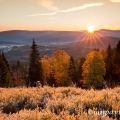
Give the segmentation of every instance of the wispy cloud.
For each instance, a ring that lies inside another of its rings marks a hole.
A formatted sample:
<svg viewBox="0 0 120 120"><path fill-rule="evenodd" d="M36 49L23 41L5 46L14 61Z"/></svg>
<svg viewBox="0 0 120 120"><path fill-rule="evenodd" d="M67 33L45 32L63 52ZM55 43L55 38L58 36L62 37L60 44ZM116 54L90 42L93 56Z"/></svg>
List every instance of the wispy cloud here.
<svg viewBox="0 0 120 120"><path fill-rule="evenodd" d="M78 6L78 7L73 7L73 8L70 8L65 10L58 10L56 12L52 12L52 13L45 13L45 14L33 14L33 15L27 15L27 16L42 16L42 15L54 15L61 12L61 13L66 13L66 12L73 12L73 11L83 10L83 9L90 8L90 7L97 7L97 6L101 6L104 5L104 3L91 3L91 4L85 4L81 6ZM41 1L44 1L44 0ZM45 1L46 1L46 0Z"/></svg>
<svg viewBox="0 0 120 120"><path fill-rule="evenodd" d="M91 7L101 6L105 4L103 3L92 3L90 4L86 4L82 6L76 7L71 8L66 10L61 10L61 12L70 12L84 9Z"/></svg>
<svg viewBox="0 0 120 120"><path fill-rule="evenodd" d="M120 2L120 0L109 0L112 2Z"/></svg>
<svg viewBox="0 0 120 120"><path fill-rule="evenodd" d="M100 28L105 29L116 29L114 30L120 29L120 26L118 25L103 25L105 26L101 26Z"/></svg>
<svg viewBox="0 0 120 120"><path fill-rule="evenodd" d="M53 12L51 13L39 14L38 14L26 15L29 16L50 16L55 14L59 12Z"/></svg>
<svg viewBox="0 0 120 120"><path fill-rule="evenodd" d="M53 5L53 1L51 0L39 0L39 3L44 7L50 10L55 10L55 11L59 9L57 7Z"/></svg>

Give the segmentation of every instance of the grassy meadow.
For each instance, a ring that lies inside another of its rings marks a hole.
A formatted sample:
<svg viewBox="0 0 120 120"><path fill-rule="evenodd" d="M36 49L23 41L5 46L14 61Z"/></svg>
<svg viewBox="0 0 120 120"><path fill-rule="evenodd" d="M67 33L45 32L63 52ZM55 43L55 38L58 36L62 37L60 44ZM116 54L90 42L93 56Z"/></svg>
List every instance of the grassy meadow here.
<svg viewBox="0 0 120 120"><path fill-rule="evenodd" d="M120 107L120 88L98 90L96 90L90 89L92 90L85 90L80 88L72 87L57 87L59 88L44 86L44 87L37 88L39 87L27 88L0 88L0 120L118 120L120 119L120 115L119 111Z"/></svg>

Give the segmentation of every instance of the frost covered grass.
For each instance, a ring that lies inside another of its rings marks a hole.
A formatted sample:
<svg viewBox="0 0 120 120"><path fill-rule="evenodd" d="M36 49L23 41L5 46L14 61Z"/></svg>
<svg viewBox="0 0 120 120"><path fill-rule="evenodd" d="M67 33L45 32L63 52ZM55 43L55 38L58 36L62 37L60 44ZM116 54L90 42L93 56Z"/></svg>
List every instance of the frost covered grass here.
<svg viewBox="0 0 120 120"><path fill-rule="evenodd" d="M84 90L80 88L70 87L60 87L56 88L46 86L42 88L0 88L0 120L114 120L118 120L120 119L120 115L119 113L109 114L94 114L94 111L119 111L120 109L120 88L109 89L97 90L92 90L94 89L88 90Z"/></svg>

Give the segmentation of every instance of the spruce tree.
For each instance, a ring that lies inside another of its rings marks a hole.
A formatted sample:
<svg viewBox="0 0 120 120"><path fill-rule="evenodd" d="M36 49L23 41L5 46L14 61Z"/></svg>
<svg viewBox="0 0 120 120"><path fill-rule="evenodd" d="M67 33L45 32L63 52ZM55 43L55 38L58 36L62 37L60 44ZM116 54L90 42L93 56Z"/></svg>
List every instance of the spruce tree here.
<svg viewBox="0 0 120 120"><path fill-rule="evenodd" d="M31 50L29 61L30 59L29 68L29 79L30 85L31 87L36 86L36 82L39 81L40 81L43 86L43 73L41 60L39 52L38 47L33 38L33 42L31 47L32 51Z"/></svg>
<svg viewBox="0 0 120 120"><path fill-rule="evenodd" d="M13 74L8 61L3 52L2 53L2 58L7 68L10 73L10 75L12 78L13 80Z"/></svg>
<svg viewBox="0 0 120 120"><path fill-rule="evenodd" d="M82 66L85 61L85 57L81 57L77 64L77 81L78 85L77 83L78 87L84 87L82 88L86 87L83 85L85 85L85 81L83 81L82 72L83 72L82 67Z"/></svg>
<svg viewBox="0 0 120 120"><path fill-rule="evenodd" d="M2 58L5 64L9 71L10 69L10 67L8 61L5 56L3 52L2 52L1 56L2 54Z"/></svg>
<svg viewBox="0 0 120 120"><path fill-rule="evenodd" d="M115 63L120 65L120 40L117 45L115 50L116 50Z"/></svg>
<svg viewBox="0 0 120 120"><path fill-rule="evenodd" d="M115 84L117 84L115 85L120 84L120 41L119 41L115 49L115 53L114 64L114 68L113 72L115 77L114 80L115 78Z"/></svg>
<svg viewBox="0 0 120 120"><path fill-rule="evenodd" d="M105 78L109 87L111 87L112 83L113 85L112 79L113 73L112 75L113 63L113 51L110 44L109 45L106 51L105 65L106 69L106 71Z"/></svg>
<svg viewBox="0 0 120 120"><path fill-rule="evenodd" d="M75 84L79 84L77 83L76 74L76 69L74 57L71 56L69 61L68 72L69 80L73 82Z"/></svg>
<svg viewBox="0 0 120 120"><path fill-rule="evenodd" d="M13 87L14 85L13 80L11 74L10 68L8 67L9 65L6 58L5 57L3 52L1 55L0 53L0 87ZM6 63L7 63L7 64L6 65Z"/></svg>
<svg viewBox="0 0 120 120"><path fill-rule="evenodd" d="M0 83L0 87L5 87L6 78L7 72L7 68L2 58L2 54L0 57L0 75L1 73L0 77L1 77Z"/></svg>
<svg viewBox="0 0 120 120"><path fill-rule="evenodd" d="M4 67L2 66L4 65L3 62L1 52L0 54L0 87L3 87L4 83L3 76Z"/></svg>

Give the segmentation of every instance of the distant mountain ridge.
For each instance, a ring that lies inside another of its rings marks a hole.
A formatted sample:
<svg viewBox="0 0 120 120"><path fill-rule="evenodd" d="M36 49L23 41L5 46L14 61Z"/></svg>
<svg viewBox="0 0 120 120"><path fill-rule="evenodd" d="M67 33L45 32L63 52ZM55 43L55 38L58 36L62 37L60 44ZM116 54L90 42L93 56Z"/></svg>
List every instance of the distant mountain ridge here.
<svg viewBox="0 0 120 120"><path fill-rule="evenodd" d="M30 47L32 43L32 39L34 38L36 42L39 47L40 52L42 58L44 55L48 55L51 56L54 51L58 49L62 49L66 51L68 54L77 58L84 56L92 49L95 48L106 49L110 43L112 47L115 47L118 42L120 39L120 30L110 30L100 29L102 30L95 31L94 34L91 34L86 31L36 31L18 30L6 31L0 32L0 51L4 51L6 56L10 61L15 60L28 61L28 59L30 51Z"/></svg>
<svg viewBox="0 0 120 120"><path fill-rule="evenodd" d="M86 31L77 31L79 32L73 31L32 31L22 30L24 31L20 30L14 30L10 31L6 31L0 32L0 44L10 44L11 41L11 44L31 44L32 39L34 38L37 43L37 44L42 45L50 45L64 43L70 43L78 41L81 41L84 37L84 35ZM112 37L119 38L120 38L120 30L115 31L113 30L108 30L102 29L98 31L95 31L95 35L96 34L98 38L99 38L103 37L102 38L107 36L108 38L108 36L112 38Z"/></svg>

